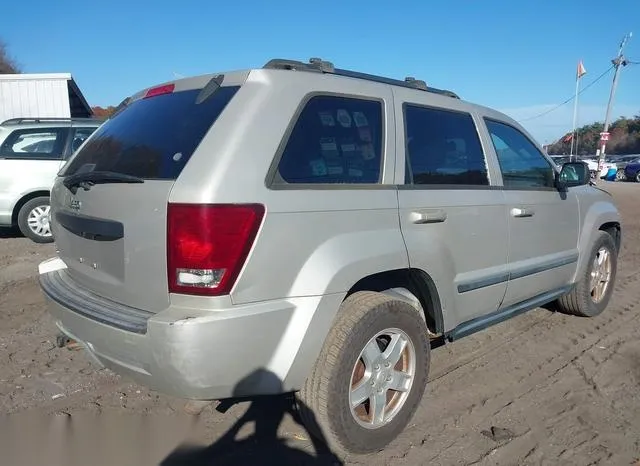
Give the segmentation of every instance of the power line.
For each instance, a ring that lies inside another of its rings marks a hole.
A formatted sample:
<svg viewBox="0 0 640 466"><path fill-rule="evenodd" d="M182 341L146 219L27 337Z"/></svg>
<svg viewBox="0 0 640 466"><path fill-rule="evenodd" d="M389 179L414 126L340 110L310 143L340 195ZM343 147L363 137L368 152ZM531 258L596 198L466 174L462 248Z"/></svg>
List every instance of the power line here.
<svg viewBox="0 0 640 466"><path fill-rule="evenodd" d="M520 123L528 121L539 118L545 115L554 111L572 101L576 96L574 95L564 101L560 104L548 110L537 115L520 120L518 120ZM590 83L579 91L577 95L580 95L590 87L595 84L614 68L613 64L610 68L609 68Z"/></svg>

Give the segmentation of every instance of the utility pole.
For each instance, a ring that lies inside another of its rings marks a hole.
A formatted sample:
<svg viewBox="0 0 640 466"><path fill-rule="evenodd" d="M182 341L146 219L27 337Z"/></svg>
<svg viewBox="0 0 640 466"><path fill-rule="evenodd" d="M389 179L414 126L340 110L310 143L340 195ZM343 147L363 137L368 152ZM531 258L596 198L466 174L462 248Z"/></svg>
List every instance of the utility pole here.
<svg viewBox="0 0 640 466"><path fill-rule="evenodd" d="M616 90L619 77L620 69L628 64L628 62L624 56L623 53L624 48L628 40L632 37L632 32L625 35L620 44L618 54L612 61L615 68L615 71L606 112L603 132L601 135L601 145L598 164L600 169L602 169L606 153L606 143L609 137L608 131L609 129L611 113Z"/></svg>

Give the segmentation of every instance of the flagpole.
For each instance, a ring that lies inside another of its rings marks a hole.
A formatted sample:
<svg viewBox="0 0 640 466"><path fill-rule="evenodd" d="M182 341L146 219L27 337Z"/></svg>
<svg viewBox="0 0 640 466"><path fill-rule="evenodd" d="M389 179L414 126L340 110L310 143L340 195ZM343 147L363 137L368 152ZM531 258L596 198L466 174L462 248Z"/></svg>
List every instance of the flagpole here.
<svg viewBox="0 0 640 466"><path fill-rule="evenodd" d="M580 77L578 72L576 76L576 81L574 102L573 123L573 129L572 134L571 145L570 160L573 160L573 156L574 142L576 147L576 160L577 158L577 154L578 150L577 143L577 121L578 101L579 89Z"/></svg>

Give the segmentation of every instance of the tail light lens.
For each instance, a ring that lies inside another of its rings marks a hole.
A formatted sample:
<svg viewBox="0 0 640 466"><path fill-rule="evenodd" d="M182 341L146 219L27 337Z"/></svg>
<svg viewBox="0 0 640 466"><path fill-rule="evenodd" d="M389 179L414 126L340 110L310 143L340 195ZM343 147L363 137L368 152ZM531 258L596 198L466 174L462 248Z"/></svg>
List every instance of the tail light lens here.
<svg viewBox="0 0 640 466"><path fill-rule="evenodd" d="M160 86L154 88L150 88L146 93L144 97L144 98L148 98L161 95L173 93L173 92L175 88L175 84L171 83L173 84L169 84Z"/></svg>
<svg viewBox="0 0 640 466"><path fill-rule="evenodd" d="M169 292L213 296L229 294L249 254L265 213L265 207L259 204L215 205L169 204L168 209L167 241L168 263L168 282Z"/></svg>

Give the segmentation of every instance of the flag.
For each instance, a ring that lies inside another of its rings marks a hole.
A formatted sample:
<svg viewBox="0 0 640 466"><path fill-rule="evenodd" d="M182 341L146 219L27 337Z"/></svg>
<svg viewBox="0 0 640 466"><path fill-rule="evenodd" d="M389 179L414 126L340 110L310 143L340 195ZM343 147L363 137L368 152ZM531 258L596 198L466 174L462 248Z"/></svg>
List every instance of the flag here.
<svg viewBox="0 0 640 466"><path fill-rule="evenodd" d="M580 60L577 67L577 79L581 78L585 73L586 75L586 70L583 64L582 60Z"/></svg>

